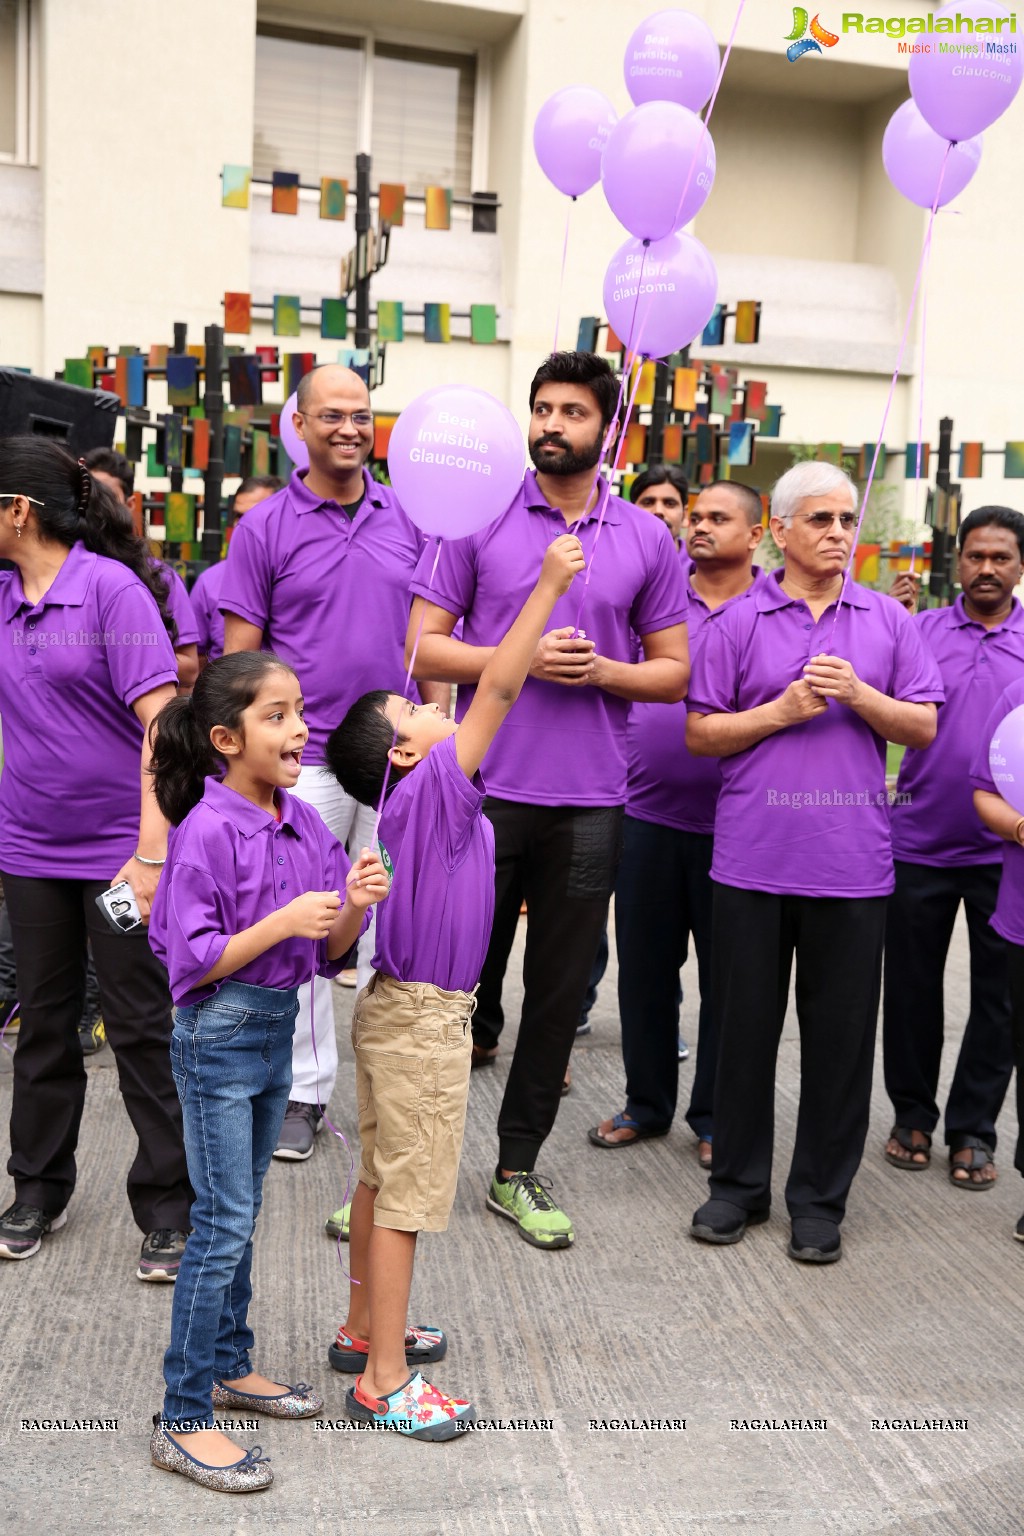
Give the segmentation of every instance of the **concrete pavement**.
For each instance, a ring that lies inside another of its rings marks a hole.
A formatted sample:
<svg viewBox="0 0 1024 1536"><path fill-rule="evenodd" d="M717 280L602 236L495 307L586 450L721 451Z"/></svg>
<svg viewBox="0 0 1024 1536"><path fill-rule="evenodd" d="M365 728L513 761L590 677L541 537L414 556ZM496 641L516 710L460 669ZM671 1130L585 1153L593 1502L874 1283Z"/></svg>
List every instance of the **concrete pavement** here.
<svg viewBox="0 0 1024 1536"><path fill-rule="evenodd" d="M133 1279L139 1241L122 1191L131 1139L107 1049L91 1067L77 1190L66 1226L29 1262L0 1264L0 1529L14 1533L258 1532L578 1536L664 1536L737 1530L757 1536L854 1536L886 1530L905 1536L1016 1536L1024 1523L1020 1342L1024 1334L1024 1247L1009 1236L1024 1205L1024 1185L1011 1166L1016 1127L1010 1105L1002 1114L998 1187L976 1199L948 1186L941 1146L928 1173L907 1176L885 1165L880 1150L891 1119L877 1064L871 1136L844 1227L844 1260L821 1270L789 1261L784 1205L732 1249L695 1244L685 1229L706 1188L683 1120L668 1137L613 1154L588 1146L585 1129L623 1105L613 961L594 1014L594 1032L574 1053L575 1089L564 1102L541 1167L577 1226L573 1250L537 1253L483 1205L495 1153L494 1124L509 1053L473 1076L469 1124L456 1209L448 1235L422 1238L413 1316L449 1330L450 1357L431 1371L440 1386L471 1398L487 1419L551 1420L553 1429L488 1430L440 1447L264 1419L256 1436L277 1472L270 1491L229 1500L152 1469L146 1448L152 1413L159 1408L171 1291ZM340 1420L347 1379L329 1370L325 1350L344 1311L345 1277L321 1223L344 1195L347 1158L325 1133L307 1165L272 1164L256 1246L254 1319L260 1368L319 1384L331 1419ZM799 1044L790 1016L779 1061L777 1182L782 1185L795 1119ZM966 938L960 926L947 975L947 1007L955 1044L966 1016ZM354 1123L347 1025L352 995L336 991L343 1066L333 1116L348 1130ZM82 1433L20 1428L22 1419L117 1419L117 1431ZM685 974L684 1034L696 1038L696 974L692 959ZM522 930L505 992L512 1022L517 1018ZM967 1421L966 1430L873 1428L906 1420ZM611 1423L685 1419L685 1428L611 1428ZM827 1428L754 1428L763 1422L826 1421ZM1 1075L0 1115L6 1123L11 1077ZM682 1067L681 1098L688 1093L693 1061Z"/></svg>

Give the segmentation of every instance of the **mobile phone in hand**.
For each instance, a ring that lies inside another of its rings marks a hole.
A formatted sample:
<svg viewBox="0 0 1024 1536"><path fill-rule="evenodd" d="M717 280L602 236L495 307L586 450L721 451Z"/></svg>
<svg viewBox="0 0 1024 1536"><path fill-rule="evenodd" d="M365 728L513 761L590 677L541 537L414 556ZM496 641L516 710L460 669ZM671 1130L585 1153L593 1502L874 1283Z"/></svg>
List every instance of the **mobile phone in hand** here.
<svg viewBox="0 0 1024 1536"><path fill-rule="evenodd" d="M141 925L143 920L131 886L127 881L122 881L106 890L96 897L96 903L112 928L121 933L129 933Z"/></svg>

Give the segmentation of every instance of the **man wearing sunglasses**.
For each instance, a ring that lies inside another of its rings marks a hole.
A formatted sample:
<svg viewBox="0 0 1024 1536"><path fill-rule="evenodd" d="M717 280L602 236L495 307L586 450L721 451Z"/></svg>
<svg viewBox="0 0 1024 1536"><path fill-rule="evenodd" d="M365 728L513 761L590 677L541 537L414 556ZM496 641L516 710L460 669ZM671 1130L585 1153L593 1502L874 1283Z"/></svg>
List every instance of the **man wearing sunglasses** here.
<svg viewBox="0 0 1024 1536"><path fill-rule="evenodd" d="M302 683L309 737L294 793L314 805L338 840L361 847L370 840L375 815L352 800L322 768L326 736L361 694L377 687L402 694L405 684L404 642L410 604L409 585L424 541L388 488L375 482L364 467L373 447L373 418L367 386L354 371L337 365L323 365L304 375L299 384L294 426L309 450L309 469L295 472L286 486L247 513L232 535L218 607L225 616L224 652L270 648L294 668ZM293 1055L293 1089L275 1156L292 1162L308 1159L337 1075L337 1061L331 983L320 978L314 983L315 1051L311 1027L309 988L302 988ZM367 981L373 936L366 934L359 948ZM450 689L434 692L425 683L424 701L449 703Z"/></svg>
<svg viewBox="0 0 1024 1536"><path fill-rule="evenodd" d="M722 784L715 821L712 986L719 1043L710 1198L695 1214L691 1232L708 1243L731 1244L769 1217L774 1120L774 1078L794 956L800 1048L800 1108L786 1197L792 1228L789 1256L806 1263L830 1263L841 1256L840 1226L867 1132L887 899L894 886L885 775L886 740L923 750L933 741L943 690L939 669L906 611L887 597L857 585L849 577L857 524L857 490L842 469L806 462L783 474L772 494L770 527L785 563L744 602L726 605L710 618L691 681L686 736L690 752L722 759Z"/></svg>

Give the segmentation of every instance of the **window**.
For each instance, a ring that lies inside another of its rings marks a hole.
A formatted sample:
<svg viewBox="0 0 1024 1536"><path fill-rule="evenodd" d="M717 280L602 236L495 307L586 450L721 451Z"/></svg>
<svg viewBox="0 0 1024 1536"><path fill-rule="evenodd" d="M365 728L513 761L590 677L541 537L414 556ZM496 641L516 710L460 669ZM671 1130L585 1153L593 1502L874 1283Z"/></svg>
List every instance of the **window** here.
<svg viewBox="0 0 1024 1536"><path fill-rule="evenodd" d="M30 66L30 0L0 0L0 163L31 163L34 151L32 125L30 114L33 81Z"/></svg>
<svg viewBox="0 0 1024 1536"><path fill-rule="evenodd" d="M327 175L354 180L355 153L366 150L373 158L373 180L400 182L416 193L431 184L448 186L463 196L470 191L476 76L476 56L394 45L365 38L313 32L260 23L256 40L254 174L266 178L274 169L298 171L303 181L312 183Z"/></svg>

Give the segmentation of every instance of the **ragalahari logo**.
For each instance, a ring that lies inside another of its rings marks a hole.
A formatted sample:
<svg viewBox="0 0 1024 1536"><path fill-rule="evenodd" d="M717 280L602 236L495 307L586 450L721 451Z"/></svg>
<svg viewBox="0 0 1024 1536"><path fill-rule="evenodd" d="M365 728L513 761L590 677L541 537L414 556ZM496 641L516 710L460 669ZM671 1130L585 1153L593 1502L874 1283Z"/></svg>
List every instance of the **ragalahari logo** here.
<svg viewBox="0 0 1024 1536"><path fill-rule="evenodd" d="M840 41L838 36L828 31L822 26L818 14L809 22L809 13L804 7L795 6L793 12L794 21L793 29L786 39L790 44L786 51L787 60L794 62L810 52L822 53L822 48L832 48Z"/></svg>

